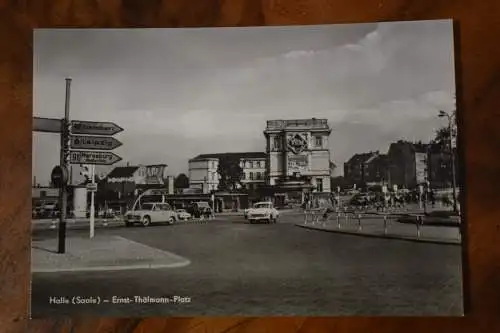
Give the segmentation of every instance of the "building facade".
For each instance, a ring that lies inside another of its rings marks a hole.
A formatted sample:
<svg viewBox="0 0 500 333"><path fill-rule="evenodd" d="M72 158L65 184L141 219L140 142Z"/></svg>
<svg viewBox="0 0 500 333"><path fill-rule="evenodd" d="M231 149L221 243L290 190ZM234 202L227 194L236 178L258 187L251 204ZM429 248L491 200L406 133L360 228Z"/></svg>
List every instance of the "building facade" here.
<svg viewBox="0 0 500 333"><path fill-rule="evenodd" d="M391 144L388 151L390 184L405 188L411 189L415 188L419 185L424 184L428 181L429 177L428 160L429 162L429 150L430 146L428 144L414 143L400 140L400 141Z"/></svg>
<svg viewBox="0 0 500 333"><path fill-rule="evenodd" d="M452 160L449 148L447 149L439 145L433 145L430 152L429 157L429 179L431 187L436 188L451 188L453 184L452 181L453 176L452 167ZM457 183L460 178L460 165L459 160L456 149L454 149L455 174L455 178Z"/></svg>
<svg viewBox="0 0 500 333"><path fill-rule="evenodd" d="M244 174L241 179L241 185L246 189L250 191L256 190L260 187L265 184L266 178L266 162L267 158L265 152L242 152L240 153L230 153L202 154L197 156L189 161L189 181L191 189L196 189L205 194L218 190L219 182L220 178L218 172L219 160L225 156L231 156L237 158Z"/></svg>
<svg viewBox="0 0 500 333"><path fill-rule="evenodd" d="M266 141L267 165L267 186L275 196L280 198L279 203L304 201L304 194L308 192L326 193L330 192L332 164L330 157L329 140L331 130L326 119L313 119L279 120L268 120L264 134Z"/></svg>
<svg viewBox="0 0 500 333"><path fill-rule="evenodd" d="M344 176L346 180L351 186L355 185L359 187L382 185L387 185L390 179L388 158L387 155L382 154L378 151L353 155L344 165Z"/></svg>
<svg viewBox="0 0 500 333"><path fill-rule="evenodd" d="M121 166L115 167L98 185L98 190L96 198L97 204L116 207L122 210L127 209L138 194L148 189L165 189L173 194L173 185L174 181L173 177L167 175L167 170L168 166L165 164L156 164L158 165Z"/></svg>

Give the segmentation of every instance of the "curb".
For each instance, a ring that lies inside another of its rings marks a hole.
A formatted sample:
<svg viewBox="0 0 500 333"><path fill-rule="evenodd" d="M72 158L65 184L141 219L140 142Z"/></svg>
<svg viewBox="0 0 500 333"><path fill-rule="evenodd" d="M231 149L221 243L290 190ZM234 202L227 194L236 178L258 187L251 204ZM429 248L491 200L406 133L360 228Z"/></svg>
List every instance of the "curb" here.
<svg viewBox="0 0 500 333"><path fill-rule="evenodd" d="M188 259L184 262L169 264L144 264L136 265L114 266L103 266L87 267L65 268L61 268L43 269L32 268L32 273L45 273L68 272L88 272L111 271L133 270L150 269L173 268L183 267L188 265L191 263Z"/></svg>
<svg viewBox="0 0 500 333"><path fill-rule="evenodd" d="M308 226L301 224L295 224L295 226L306 229L327 232L349 235L364 237L377 238L398 240L402 241L406 241L420 243L426 243L444 245L461 246L461 242L454 240L437 240L422 238L418 239L414 237L408 236L390 235L362 233L354 231L348 231L328 229L317 227Z"/></svg>

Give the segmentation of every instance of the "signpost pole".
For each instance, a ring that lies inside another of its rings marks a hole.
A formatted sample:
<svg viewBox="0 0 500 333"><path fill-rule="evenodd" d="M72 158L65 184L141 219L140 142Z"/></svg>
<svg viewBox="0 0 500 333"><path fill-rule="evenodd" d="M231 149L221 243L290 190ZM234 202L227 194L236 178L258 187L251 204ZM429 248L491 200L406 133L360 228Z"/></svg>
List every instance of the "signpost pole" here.
<svg viewBox="0 0 500 333"><path fill-rule="evenodd" d="M69 150L68 142L70 133L68 133L69 127L70 100L71 78L66 78L65 114L62 126L61 136L60 159L60 166L64 168L68 168L69 164L68 158ZM66 223L67 201L67 182L62 182L60 189L60 217L59 221L58 244L58 253L65 253L66 233Z"/></svg>
<svg viewBox="0 0 500 333"><path fill-rule="evenodd" d="M91 165L91 182L92 186L91 195L90 216L90 238L94 238L95 220L95 210L94 199L95 193L94 189L95 183L95 165Z"/></svg>

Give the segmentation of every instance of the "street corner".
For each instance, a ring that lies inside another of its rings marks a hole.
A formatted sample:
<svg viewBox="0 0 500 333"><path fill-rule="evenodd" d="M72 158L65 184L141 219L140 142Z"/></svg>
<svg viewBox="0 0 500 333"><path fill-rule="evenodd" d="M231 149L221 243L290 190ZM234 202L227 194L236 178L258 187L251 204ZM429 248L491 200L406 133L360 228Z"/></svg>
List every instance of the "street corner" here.
<svg viewBox="0 0 500 333"><path fill-rule="evenodd" d="M32 273L72 272L85 271L113 271L122 270L155 269L177 268L186 266L190 264L189 260L179 255L142 244L120 236L98 236L92 239L81 237L68 238L65 253L61 254L57 252L57 239L38 241L32 241Z"/></svg>

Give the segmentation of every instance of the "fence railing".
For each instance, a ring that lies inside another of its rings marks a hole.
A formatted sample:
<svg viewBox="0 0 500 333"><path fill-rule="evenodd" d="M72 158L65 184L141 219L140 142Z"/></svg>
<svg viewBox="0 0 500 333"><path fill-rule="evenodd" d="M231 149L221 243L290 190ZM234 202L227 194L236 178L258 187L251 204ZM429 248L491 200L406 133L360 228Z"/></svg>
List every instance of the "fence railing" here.
<svg viewBox="0 0 500 333"><path fill-rule="evenodd" d="M424 222L425 214L400 213L384 212L363 212L351 209L351 210L346 209L328 210L315 208L304 211L304 225L310 225L324 227L347 231L356 231L361 233L365 231L378 234L383 233L386 237L392 231L400 236L406 236L415 237L419 239L423 237L423 230L426 226ZM455 237L447 235L446 237L456 240L460 240L462 235L462 230L461 226L455 227L443 227L430 226L435 231L439 229L444 230L444 228L448 228L448 231L457 229L458 235ZM403 223L397 221L402 218L409 219L414 221L414 223ZM413 224L413 232L411 232L411 225ZM393 227L397 224L398 230ZM404 230L403 234L400 233Z"/></svg>

